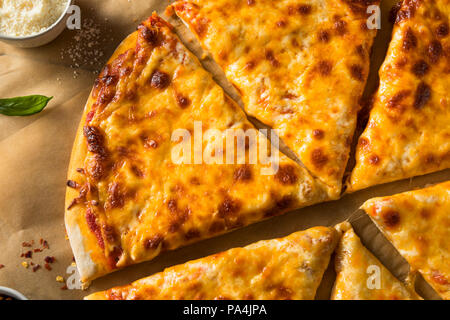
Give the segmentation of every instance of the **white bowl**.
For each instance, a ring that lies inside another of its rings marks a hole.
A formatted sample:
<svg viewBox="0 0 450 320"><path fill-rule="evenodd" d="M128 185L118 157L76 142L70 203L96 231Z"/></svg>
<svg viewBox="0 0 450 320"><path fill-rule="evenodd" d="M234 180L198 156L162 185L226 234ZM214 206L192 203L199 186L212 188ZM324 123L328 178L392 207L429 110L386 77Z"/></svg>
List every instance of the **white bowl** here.
<svg viewBox="0 0 450 320"><path fill-rule="evenodd" d="M39 33L28 36L19 36L21 37L9 36L0 34L0 41L1 41L14 46L24 48L30 48L42 46L52 41L58 37L66 27L66 24L68 16L67 12L69 7L73 2L73 0L68 0L67 5L64 12L58 20L46 29Z"/></svg>
<svg viewBox="0 0 450 320"><path fill-rule="evenodd" d="M11 297L17 300L28 300L24 295L17 291L13 289L5 287L1 287L0 285L0 294L6 295Z"/></svg>

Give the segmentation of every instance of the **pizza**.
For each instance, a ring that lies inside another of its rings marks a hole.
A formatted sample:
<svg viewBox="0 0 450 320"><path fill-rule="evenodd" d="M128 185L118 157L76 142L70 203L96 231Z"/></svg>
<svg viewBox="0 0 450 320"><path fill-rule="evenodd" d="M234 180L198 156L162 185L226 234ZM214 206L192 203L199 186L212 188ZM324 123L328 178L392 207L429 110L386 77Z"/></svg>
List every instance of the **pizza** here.
<svg viewBox="0 0 450 320"><path fill-rule="evenodd" d="M228 79L241 95L247 114L276 130L278 135L308 169L315 176L328 186L330 197L339 198L343 177L355 128L360 99L364 89L369 70L369 58L376 29L369 29L367 12L370 5L379 5L377 0L358 1L340 0L303 1L291 0L178 0L167 10L168 14L175 12L196 36L203 47L223 69Z"/></svg>
<svg viewBox="0 0 450 320"><path fill-rule="evenodd" d="M217 164L206 159L219 161L225 135L255 130L239 106L228 97L194 56L182 45L170 24L155 14L141 24L118 48L97 79L85 109L76 137L69 170L65 218L67 231L82 281L86 282L125 266L152 259L163 252L280 214L288 210L328 200L327 188L314 178L302 167L281 153L276 164L258 161L252 165L249 160L255 145L272 150L270 141L257 130L253 140L250 134L241 144L231 136L236 149L232 163ZM207 158L197 164L198 151ZM182 135L173 136L178 129ZM191 139L184 139L192 133Z"/></svg>
<svg viewBox="0 0 450 320"><path fill-rule="evenodd" d="M436 291L443 299L450 300L450 223L450 181L427 188L408 192L392 196L370 199L362 207L373 220L384 234L393 244L404 258L408 261L412 269L421 273L424 278Z"/></svg>
<svg viewBox="0 0 450 320"><path fill-rule="evenodd" d="M448 95L450 91L450 37L449 33L450 1L446 0L426 1L418 1L404 0L397 14L392 38L386 59L380 71L380 86L375 96L367 127L359 139L357 150L357 162L348 184L348 191L354 191L375 185L425 174L450 168L450 101Z"/></svg>
<svg viewBox="0 0 450 320"><path fill-rule="evenodd" d="M360 239L355 233L350 223L344 222L336 227L343 233L336 250L335 262L336 280L333 289L331 298L334 300L414 300L421 299L415 292L411 284L406 285L393 276L389 270L362 244Z"/></svg>
<svg viewBox="0 0 450 320"><path fill-rule="evenodd" d="M255 243L243 248L236 248L217 254L166 269L162 272L137 281L129 285L115 288L87 296L87 300L123 300L127 299L134 300L211 300L215 299L264 300L282 299L313 300L340 235L334 228L322 227L316 227L308 230L294 233L284 238L262 241Z"/></svg>

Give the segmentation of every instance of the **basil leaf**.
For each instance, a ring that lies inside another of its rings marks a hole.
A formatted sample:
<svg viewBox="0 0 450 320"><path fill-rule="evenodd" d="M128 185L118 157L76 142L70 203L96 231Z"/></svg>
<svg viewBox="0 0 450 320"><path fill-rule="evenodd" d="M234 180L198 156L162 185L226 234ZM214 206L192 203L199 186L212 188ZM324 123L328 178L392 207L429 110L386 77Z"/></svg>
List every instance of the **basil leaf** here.
<svg viewBox="0 0 450 320"><path fill-rule="evenodd" d="M0 99L0 114L11 116L27 116L35 114L40 112L46 107L48 103L53 97L48 97L40 95L33 95L29 96L18 97L5 99Z"/></svg>

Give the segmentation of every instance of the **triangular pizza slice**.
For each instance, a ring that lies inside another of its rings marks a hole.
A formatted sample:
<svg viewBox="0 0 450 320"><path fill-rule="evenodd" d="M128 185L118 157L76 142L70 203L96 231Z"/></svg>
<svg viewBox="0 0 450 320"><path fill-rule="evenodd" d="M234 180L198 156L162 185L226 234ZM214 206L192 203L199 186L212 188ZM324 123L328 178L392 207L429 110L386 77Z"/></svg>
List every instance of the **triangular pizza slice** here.
<svg viewBox="0 0 450 320"><path fill-rule="evenodd" d="M175 12L196 35L203 47L223 69L228 79L241 95L246 112L266 125L276 129L279 136L309 170L329 187L330 195L336 198L340 195L343 177L355 128L359 103L369 71L369 57L376 30L367 12L376 12L377 0L359 1L344 1L326 0L316 1L278 0L178 0L171 7Z"/></svg>
<svg viewBox="0 0 450 320"><path fill-rule="evenodd" d="M121 44L96 81L77 134L68 176L66 227L82 281L90 280L128 265L152 259L163 251L172 249L229 231L289 210L327 200L326 189L303 168L270 146L266 137L252 126L241 109L228 97L194 56L182 45L169 24L154 14ZM230 142L231 148L224 146L225 142Z"/></svg>
<svg viewBox="0 0 450 320"><path fill-rule="evenodd" d="M340 235L334 228L320 227L310 229L292 234L284 238L262 241L255 243L243 248L236 248L217 254L166 269L162 272L137 281L127 286L119 287L93 294L86 298L92 300L101 299L172 300L195 300L232 299L247 300L252 299L263 300L282 299L311 300L315 298L316 291L322 279Z"/></svg>
<svg viewBox="0 0 450 320"><path fill-rule="evenodd" d="M343 234L336 250L335 262L336 278L331 298L334 300L416 300L420 298L411 287L411 285L407 286L393 276L389 270L362 244L360 239L355 233L350 223L346 222L336 226Z"/></svg>
<svg viewBox="0 0 450 320"><path fill-rule="evenodd" d="M397 16L391 43L384 63L380 71L380 87L374 98L374 102L367 127L359 140L357 151L357 162L349 182L349 190L353 191L380 184L450 168L450 35L449 31L450 5L449 0L438 0L434 1L403 1Z"/></svg>
<svg viewBox="0 0 450 320"><path fill-rule="evenodd" d="M450 181L427 188L386 197L369 199L362 207L401 254L409 263L412 269L421 273L426 281L445 299L450 300Z"/></svg>

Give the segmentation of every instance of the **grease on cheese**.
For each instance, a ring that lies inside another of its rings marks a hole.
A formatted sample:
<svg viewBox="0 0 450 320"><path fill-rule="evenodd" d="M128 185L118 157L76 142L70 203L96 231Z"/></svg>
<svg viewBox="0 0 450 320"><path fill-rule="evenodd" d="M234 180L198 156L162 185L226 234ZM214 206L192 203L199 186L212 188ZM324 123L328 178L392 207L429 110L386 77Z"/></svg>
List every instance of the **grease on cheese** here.
<svg viewBox="0 0 450 320"><path fill-rule="evenodd" d="M255 243L243 248L236 248L217 254L166 269L162 272L137 281L127 286L119 287L90 295L85 299L136 300L157 300L166 299L185 300L239 299L252 300L281 299L310 300L314 298L333 251L340 235L334 228L316 227L305 231L297 232L284 238L262 241Z"/></svg>
<svg viewBox="0 0 450 320"><path fill-rule="evenodd" d="M450 181L427 188L386 197L369 199L362 207L401 254L409 263L412 269L420 272L428 283L445 299L450 299L450 192Z"/></svg>
<svg viewBox="0 0 450 320"><path fill-rule="evenodd" d="M67 6L69 0L0 0L0 34L11 36L27 36L39 33L43 31L49 27L60 18Z"/></svg>

